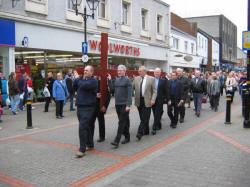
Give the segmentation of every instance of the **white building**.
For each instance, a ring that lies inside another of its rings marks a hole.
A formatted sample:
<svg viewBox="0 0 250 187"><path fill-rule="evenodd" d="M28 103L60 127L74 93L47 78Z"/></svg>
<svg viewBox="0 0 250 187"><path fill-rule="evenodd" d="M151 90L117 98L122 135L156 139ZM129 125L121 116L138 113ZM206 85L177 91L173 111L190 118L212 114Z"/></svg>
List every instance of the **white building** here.
<svg viewBox="0 0 250 187"><path fill-rule="evenodd" d="M212 42L212 68L214 72L215 70L215 72L219 70L220 68L220 47L219 42L215 39L213 37Z"/></svg>
<svg viewBox="0 0 250 187"><path fill-rule="evenodd" d="M199 57L199 64L201 72L205 72L207 64L208 64L208 38L206 34L199 29L198 28L197 37L197 54Z"/></svg>

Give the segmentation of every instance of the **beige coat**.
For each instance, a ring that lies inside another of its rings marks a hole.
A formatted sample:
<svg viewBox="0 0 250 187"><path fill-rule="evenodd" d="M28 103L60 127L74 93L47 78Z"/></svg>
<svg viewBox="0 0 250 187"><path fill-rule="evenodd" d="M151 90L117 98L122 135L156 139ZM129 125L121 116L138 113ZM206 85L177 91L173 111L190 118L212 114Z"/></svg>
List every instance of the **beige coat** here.
<svg viewBox="0 0 250 187"><path fill-rule="evenodd" d="M145 106L147 107L151 107L151 100L156 101L157 91L155 87L155 81L154 77L150 76L147 75L146 80L145 91L144 96ZM140 105L140 88L141 78L140 76L136 76L133 82L133 87L135 90L135 106L139 107Z"/></svg>

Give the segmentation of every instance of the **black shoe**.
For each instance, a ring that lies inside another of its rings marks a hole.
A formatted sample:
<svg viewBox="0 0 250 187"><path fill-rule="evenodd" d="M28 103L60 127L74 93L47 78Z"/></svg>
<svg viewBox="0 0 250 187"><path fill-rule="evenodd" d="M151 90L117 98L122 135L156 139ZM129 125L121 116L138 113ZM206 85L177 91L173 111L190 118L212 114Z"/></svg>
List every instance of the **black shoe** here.
<svg viewBox="0 0 250 187"><path fill-rule="evenodd" d="M73 109L70 109L70 111L75 111L74 107Z"/></svg>
<svg viewBox="0 0 250 187"><path fill-rule="evenodd" d="M112 144L110 145L113 145L116 150L119 146L119 143L118 143L114 141L110 143Z"/></svg>
<svg viewBox="0 0 250 187"><path fill-rule="evenodd" d="M139 142L141 140L142 136L138 134L137 133L136 137L138 140Z"/></svg>
<svg viewBox="0 0 250 187"><path fill-rule="evenodd" d="M159 127L156 127L156 130L161 130L163 128Z"/></svg>
<svg viewBox="0 0 250 187"><path fill-rule="evenodd" d="M130 138L126 138L120 143L122 144L126 144L130 142Z"/></svg>
<svg viewBox="0 0 250 187"><path fill-rule="evenodd" d="M96 141L98 142L101 143L99 142L104 142L106 140L103 138L101 138Z"/></svg>
<svg viewBox="0 0 250 187"><path fill-rule="evenodd" d="M200 117L200 114L199 113L195 114L198 116L196 117Z"/></svg>
<svg viewBox="0 0 250 187"><path fill-rule="evenodd" d="M60 116L56 116L57 119L62 119L62 117Z"/></svg>
<svg viewBox="0 0 250 187"><path fill-rule="evenodd" d="M184 118L180 118L179 122L180 120L180 123L184 123Z"/></svg>
<svg viewBox="0 0 250 187"><path fill-rule="evenodd" d="M149 135L149 131L145 132L144 131L143 135Z"/></svg>
<svg viewBox="0 0 250 187"><path fill-rule="evenodd" d="M42 111L45 112L49 112L46 110Z"/></svg>
<svg viewBox="0 0 250 187"><path fill-rule="evenodd" d="M12 111L13 115L16 115L17 113Z"/></svg>
<svg viewBox="0 0 250 187"><path fill-rule="evenodd" d="M156 130L152 130L151 134L152 132L152 135L156 135Z"/></svg>
<svg viewBox="0 0 250 187"><path fill-rule="evenodd" d="M59 117L63 117L62 118L66 116L62 115Z"/></svg>
<svg viewBox="0 0 250 187"><path fill-rule="evenodd" d="M173 125L172 128L176 128L177 126L178 125Z"/></svg>

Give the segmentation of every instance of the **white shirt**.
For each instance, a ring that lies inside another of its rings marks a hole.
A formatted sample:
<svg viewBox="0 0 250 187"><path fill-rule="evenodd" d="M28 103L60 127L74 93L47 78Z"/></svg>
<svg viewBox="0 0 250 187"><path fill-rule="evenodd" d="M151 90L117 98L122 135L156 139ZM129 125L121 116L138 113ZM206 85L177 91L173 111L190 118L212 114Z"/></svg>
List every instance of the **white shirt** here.
<svg viewBox="0 0 250 187"><path fill-rule="evenodd" d="M146 87L146 83L147 75L145 75L143 80L141 94L142 92L142 97L144 97L144 95Z"/></svg>

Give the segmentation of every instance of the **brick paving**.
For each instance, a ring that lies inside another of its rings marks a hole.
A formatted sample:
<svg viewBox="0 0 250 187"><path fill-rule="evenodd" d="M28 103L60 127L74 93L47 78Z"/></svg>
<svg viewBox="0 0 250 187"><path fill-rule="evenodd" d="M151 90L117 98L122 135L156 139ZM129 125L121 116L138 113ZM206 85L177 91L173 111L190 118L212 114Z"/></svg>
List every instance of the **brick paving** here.
<svg viewBox="0 0 250 187"><path fill-rule="evenodd" d="M35 129L26 131L25 112L21 112L16 116L11 116L8 110L3 117L4 122L0 125L4 128L0 132L0 186L22 186L30 184L36 186L82 186L86 185L93 186L243 186L250 187L250 155L248 151L250 147L250 130L242 128L243 119L241 115L241 109L239 98L237 94L232 110L232 125L224 125L225 97L221 98L219 113L211 112L208 104L203 105L202 113L200 118L195 117L192 108L187 109L185 123L180 125L175 129L170 129L166 109L163 118L163 129L154 136L150 135L143 137L141 141L137 142L135 137L138 126L138 112L134 106L130 114L131 122L131 143L124 145L120 145L119 149L112 149L110 143L115 136L117 128L117 119L113 105L113 100L106 116L106 142L95 144L95 150L90 152L82 159L76 159L74 155L79 146L77 120L75 112L69 112L66 105L65 112L65 120L55 120L53 104L49 113L42 113L43 105L37 105L33 113L33 122ZM98 124L96 124L95 142L98 138ZM151 125L153 118L151 115Z"/></svg>

